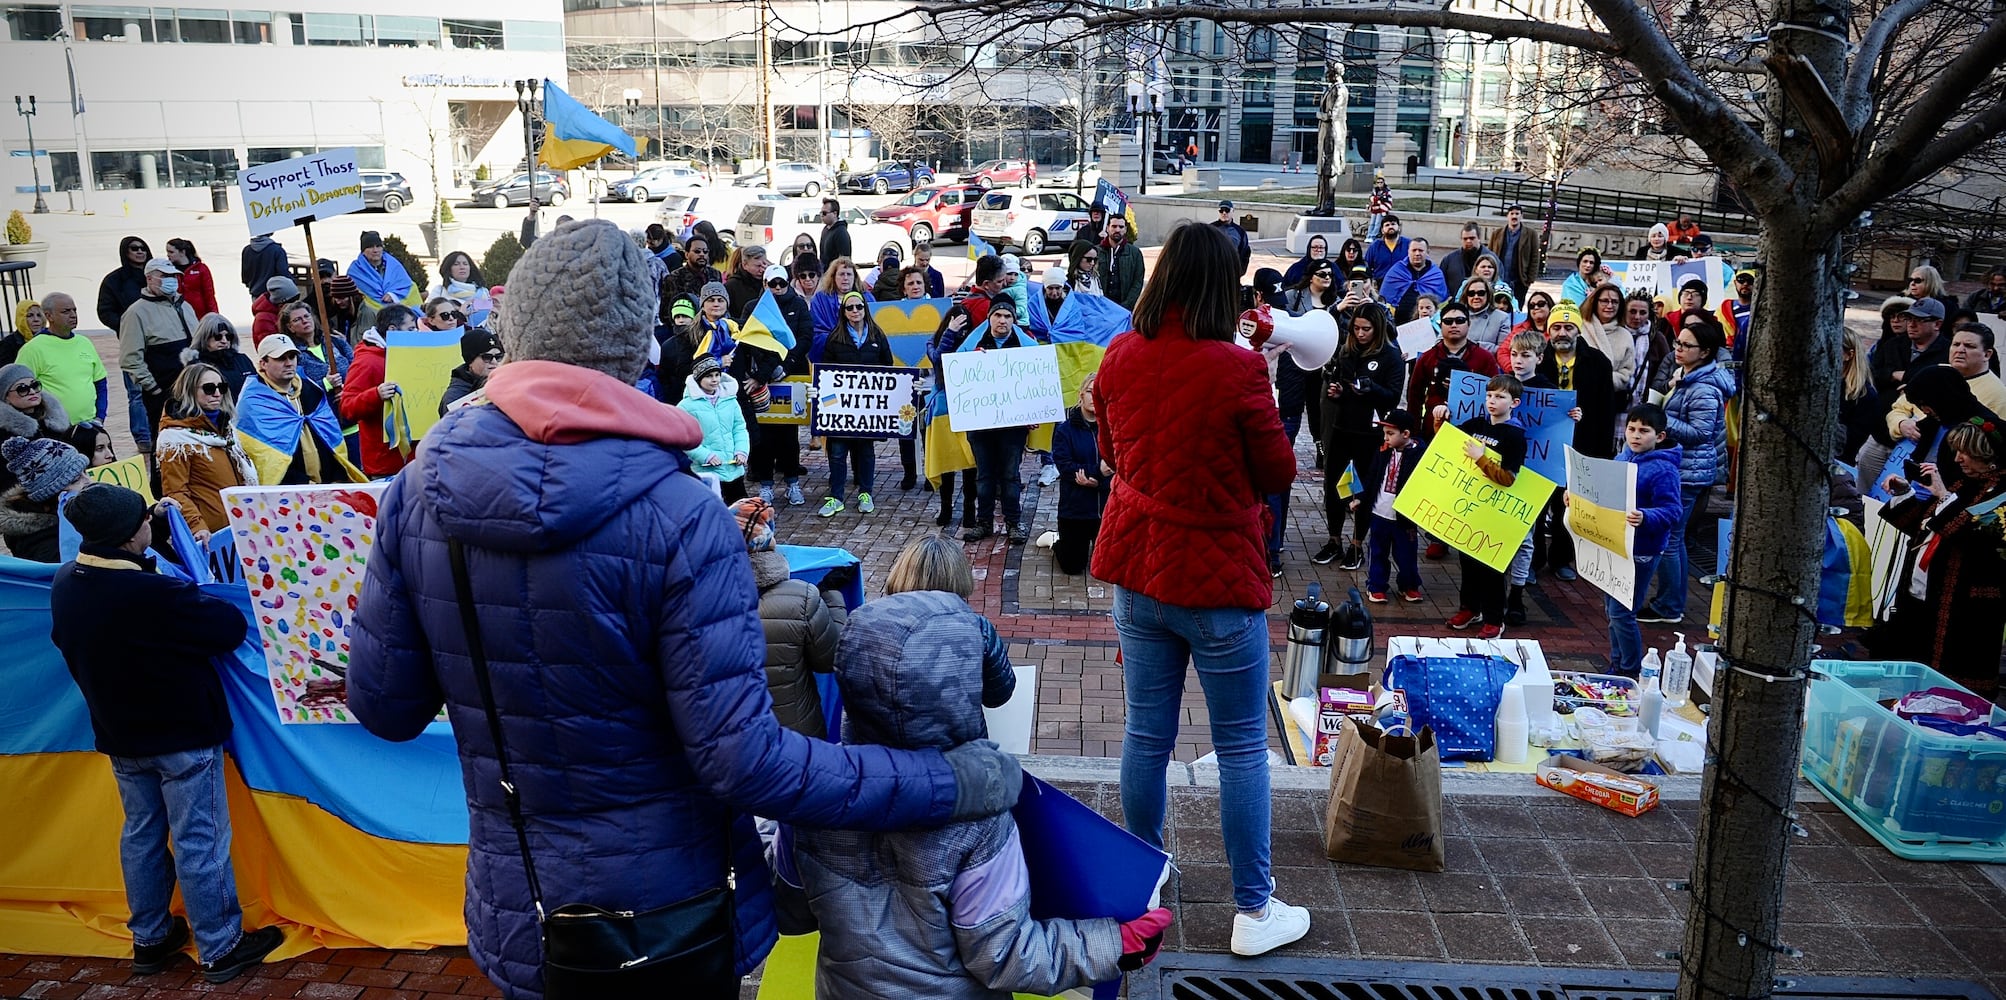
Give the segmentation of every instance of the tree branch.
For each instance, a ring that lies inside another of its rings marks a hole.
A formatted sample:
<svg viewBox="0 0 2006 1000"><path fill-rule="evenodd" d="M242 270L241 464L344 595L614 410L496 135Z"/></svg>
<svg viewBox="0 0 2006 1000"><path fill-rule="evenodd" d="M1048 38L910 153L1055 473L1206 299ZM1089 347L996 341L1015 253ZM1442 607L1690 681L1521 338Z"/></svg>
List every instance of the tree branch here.
<svg viewBox="0 0 2006 1000"><path fill-rule="evenodd" d="M2006 133L2006 102L1996 103L1908 155L1880 155L1836 192L1819 209L1820 214L1842 225L1870 205L1925 180L1983 144Z"/></svg>
<svg viewBox="0 0 2006 1000"><path fill-rule="evenodd" d="M1844 83L1840 103L1848 125L1856 135L1864 130L1872 113L1873 104L1871 87L1882 54L1890 40L1904 24L1930 7L1936 0L1897 0L1872 21L1862 36L1851 68Z"/></svg>
<svg viewBox="0 0 2006 1000"><path fill-rule="evenodd" d="M1902 190L1949 164L2006 127L2006 105L1996 103L1939 139L1937 135L2006 60L2006 18L1994 22L1974 38L1944 67L1928 90L1909 106L1900 122L1876 144L1876 150L1864 166L1827 200L1821 211L1840 219L1847 218L1884 196Z"/></svg>
<svg viewBox="0 0 2006 1000"><path fill-rule="evenodd" d="M1498 38L1515 38L1553 43L1597 54L1621 56L1621 46L1609 34L1557 23L1486 16L1432 8L1297 7L1257 8L1203 4L1188 4L1175 6L1136 8L1083 5L1072 7L1070 16L1080 18L1088 29L1193 19L1257 25L1284 24L1355 24L1430 27ZM929 13L978 8L998 9L994 2L947 4L927 9Z"/></svg>

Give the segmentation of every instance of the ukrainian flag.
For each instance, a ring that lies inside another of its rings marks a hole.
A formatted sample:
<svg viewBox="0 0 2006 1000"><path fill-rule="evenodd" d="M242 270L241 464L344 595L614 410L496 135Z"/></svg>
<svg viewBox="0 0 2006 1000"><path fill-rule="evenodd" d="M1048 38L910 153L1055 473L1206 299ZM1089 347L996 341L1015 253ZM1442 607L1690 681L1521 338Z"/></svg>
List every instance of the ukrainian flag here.
<svg viewBox="0 0 2006 1000"><path fill-rule="evenodd" d="M1000 257L1000 253L992 246L971 231L968 235L967 244L967 255L970 260L978 260L983 256L988 255Z"/></svg>
<svg viewBox="0 0 2006 1000"><path fill-rule="evenodd" d="M1872 551L1863 533L1848 520L1828 517L1815 617L1820 624L1835 627L1866 627L1873 625L1872 574ZM1723 518L1718 527L1716 574L1725 579L1732 540L1733 522ZM1714 584L1708 630L1718 636L1725 607L1726 583Z"/></svg>
<svg viewBox="0 0 2006 1000"><path fill-rule="evenodd" d="M771 290L767 290L762 295L752 312L739 325L737 340L786 357L796 346L796 340Z"/></svg>
<svg viewBox="0 0 2006 1000"><path fill-rule="evenodd" d="M1056 347L1066 400L1073 399L1087 374L1097 371L1106 349L1116 336L1131 329L1133 324L1130 312L1112 299L1096 295L1069 294L1049 327L1049 340ZM1032 306L1034 314L1043 304L1039 303Z"/></svg>
<svg viewBox="0 0 2006 1000"><path fill-rule="evenodd" d="M912 368L931 367L926 348L954 303L951 298L880 300L871 305L873 319L884 333L899 364Z"/></svg>
<svg viewBox="0 0 2006 1000"><path fill-rule="evenodd" d="M631 158L639 158L634 139L599 115L586 108L550 80L543 80L545 133L539 156L540 163L558 170L568 170L599 159L610 152L619 151Z"/></svg>
<svg viewBox="0 0 2006 1000"><path fill-rule="evenodd" d="M1340 499L1348 499L1356 495L1361 491L1358 472L1354 463L1347 466L1338 481L1334 489Z"/></svg>
<svg viewBox="0 0 2006 1000"><path fill-rule="evenodd" d="M331 452L340 468L336 470L322 469L322 481L366 482L368 478L348 462L345 456L342 429L325 399L311 414L303 415L268 385L255 377L246 381L235 420L235 435L255 467L261 484L275 485L281 482L301 442L301 437L309 428Z"/></svg>

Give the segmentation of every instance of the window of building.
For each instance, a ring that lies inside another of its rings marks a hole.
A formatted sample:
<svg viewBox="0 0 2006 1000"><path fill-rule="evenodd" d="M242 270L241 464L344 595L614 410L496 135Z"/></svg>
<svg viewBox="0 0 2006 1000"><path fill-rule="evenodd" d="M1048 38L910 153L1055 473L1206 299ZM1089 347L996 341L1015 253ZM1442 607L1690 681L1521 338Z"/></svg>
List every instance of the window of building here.
<svg viewBox="0 0 2006 1000"><path fill-rule="evenodd" d="M1425 108L1431 104L1435 82L1435 69L1431 66L1402 65L1401 69L1399 99L1400 104L1404 107L1414 107Z"/></svg>
<svg viewBox="0 0 2006 1000"><path fill-rule="evenodd" d="M1254 30L1249 36L1247 47L1247 60L1257 62L1269 62L1274 60L1277 41L1276 33L1272 29L1261 27Z"/></svg>
<svg viewBox="0 0 2006 1000"><path fill-rule="evenodd" d="M383 146L357 146L355 150L358 169L369 169L378 170L387 169L385 150Z"/></svg>
<svg viewBox="0 0 2006 1000"><path fill-rule="evenodd" d="M504 48L514 51L563 51L562 26L561 22L519 20L506 20L504 24Z"/></svg>
<svg viewBox="0 0 2006 1000"><path fill-rule="evenodd" d="M1224 26L1214 23L1212 27L1212 55L1217 56L1224 56L1226 51L1227 32Z"/></svg>
<svg viewBox="0 0 2006 1000"><path fill-rule="evenodd" d="M1436 43L1433 36L1427 29L1418 27L1409 27L1405 29L1404 50L1404 58L1433 60L1436 56Z"/></svg>
<svg viewBox="0 0 2006 1000"><path fill-rule="evenodd" d="M1376 67L1369 62L1347 62L1344 75L1349 89L1349 103L1351 107L1371 109L1376 103L1377 97L1376 86L1378 75Z"/></svg>
<svg viewBox="0 0 2006 1000"><path fill-rule="evenodd" d="M1327 61L1329 49L1329 37L1328 30L1323 28L1308 28L1303 30L1299 44L1298 57L1300 61L1321 63Z"/></svg>
<svg viewBox="0 0 2006 1000"><path fill-rule="evenodd" d="M101 190L122 190L169 186L168 157L165 150L147 150L143 151L94 151L91 155L94 185Z"/></svg>
<svg viewBox="0 0 2006 1000"><path fill-rule="evenodd" d="M233 38L237 44L269 44L275 41L273 33L274 17L269 11L254 11L232 10L230 16Z"/></svg>
<svg viewBox="0 0 2006 1000"><path fill-rule="evenodd" d="M461 49L500 49L504 47L503 23L499 21L460 19L444 19L443 24L452 48Z"/></svg>
<svg viewBox="0 0 2006 1000"><path fill-rule="evenodd" d="M1376 29L1366 28L1353 28L1346 32L1342 45L1342 56L1348 71L1362 63L1369 63L1377 59L1378 39Z"/></svg>
<svg viewBox="0 0 2006 1000"><path fill-rule="evenodd" d="M1274 75L1272 70L1255 70L1246 72L1243 84L1243 105L1250 111L1259 108L1271 108L1274 101Z"/></svg>
<svg viewBox="0 0 2006 1000"><path fill-rule="evenodd" d="M78 165L78 154L74 151L52 151L47 154L51 177L49 183L53 190L58 192L80 190L80 183Z"/></svg>
<svg viewBox="0 0 2006 1000"><path fill-rule="evenodd" d="M233 149L225 148L207 149L176 149L170 153L170 166L172 185L176 187L200 187L216 180L234 183L238 169L236 154Z"/></svg>
<svg viewBox="0 0 2006 1000"><path fill-rule="evenodd" d="M98 41L124 41L132 39L148 42L155 41L155 36L151 8L141 7L79 6L72 9L73 35L78 39Z"/></svg>
<svg viewBox="0 0 2006 1000"><path fill-rule="evenodd" d="M821 42L802 39L776 39L772 42L771 59L775 65L795 65L812 64L818 60L822 51Z"/></svg>
<svg viewBox="0 0 2006 1000"><path fill-rule="evenodd" d="M1297 68L1293 73L1294 107L1299 111L1307 110L1313 118L1319 106L1325 85L1325 74L1322 66Z"/></svg>
<svg viewBox="0 0 2006 1000"><path fill-rule="evenodd" d="M51 39L62 30L63 20L61 9L58 5L26 4L8 4L4 8L10 39L16 41L37 41Z"/></svg>
<svg viewBox="0 0 2006 1000"><path fill-rule="evenodd" d="M183 43L200 44L230 44L232 37L228 12L221 9L181 9L177 11L177 39Z"/></svg>
<svg viewBox="0 0 2006 1000"><path fill-rule="evenodd" d="M372 40L372 19L367 15L318 13L305 13L303 19L307 45L322 46L358 47L370 44Z"/></svg>
<svg viewBox="0 0 2006 1000"><path fill-rule="evenodd" d="M1468 94L1469 85L1467 71L1453 69L1445 69L1441 78L1441 96L1445 104L1461 104Z"/></svg>
<svg viewBox="0 0 2006 1000"><path fill-rule="evenodd" d="M1503 103L1506 89L1504 79L1500 76L1492 74L1487 74L1480 80L1479 93L1479 98L1482 104L1495 106Z"/></svg>
<svg viewBox="0 0 2006 1000"><path fill-rule="evenodd" d="M435 17L403 16L399 15L376 15L375 20L375 44L379 47L437 47L440 43L442 31L440 19Z"/></svg>

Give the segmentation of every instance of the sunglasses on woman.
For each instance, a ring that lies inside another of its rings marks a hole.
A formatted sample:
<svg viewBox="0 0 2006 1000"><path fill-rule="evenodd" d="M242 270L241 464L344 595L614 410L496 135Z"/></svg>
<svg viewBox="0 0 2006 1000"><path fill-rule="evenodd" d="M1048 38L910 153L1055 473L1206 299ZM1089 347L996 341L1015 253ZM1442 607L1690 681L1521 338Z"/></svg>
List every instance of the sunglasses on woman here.
<svg viewBox="0 0 2006 1000"><path fill-rule="evenodd" d="M27 395L39 392L42 388L42 383L39 381L31 380L26 382L15 385L9 392L21 395Z"/></svg>
<svg viewBox="0 0 2006 1000"><path fill-rule="evenodd" d="M465 318L464 314L456 311L442 311L433 317L434 321L440 321L463 322Z"/></svg>
<svg viewBox="0 0 2006 1000"><path fill-rule="evenodd" d="M220 394L227 388L227 384L223 382L203 382L198 385L199 391L203 394Z"/></svg>
<svg viewBox="0 0 2006 1000"><path fill-rule="evenodd" d="M850 304L844 306L844 311L848 312L853 311L860 312L864 311L866 307L861 304Z"/></svg>

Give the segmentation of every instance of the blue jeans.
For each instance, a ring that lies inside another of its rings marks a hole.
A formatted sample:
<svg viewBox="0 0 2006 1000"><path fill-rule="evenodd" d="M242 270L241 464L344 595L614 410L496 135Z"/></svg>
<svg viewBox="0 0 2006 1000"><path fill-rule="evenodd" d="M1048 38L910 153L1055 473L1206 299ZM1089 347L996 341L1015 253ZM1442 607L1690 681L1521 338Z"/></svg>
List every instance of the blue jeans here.
<svg viewBox="0 0 2006 1000"><path fill-rule="evenodd" d="M1271 521L1267 541L1267 551L1270 556L1277 556L1283 550L1289 502L1289 493L1283 492L1268 495L1264 498L1271 515Z"/></svg>
<svg viewBox="0 0 2006 1000"><path fill-rule="evenodd" d="M1682 517L1669 534L1666 547L1654 571L1658 584L1658 596L1645 610L1659 612L1655 616L1675 619L1683 617L1687 603L1690 571L1686 532L1695 512L1698 501L1705 491L1703 487L1681 485Z"/></svg>
<svg viewBox="0 0 2006 1000"><path fill-rule="evenodd" d="M1385 519L1375 515L1370 518L1369 537L1368 592L1387 592L1390 574L1389 559L1398 566L1397 583L1400 591L1418 590L1420 586L1417 558L1417 526L1402 519Z"/></svg>
<svg viewBox="0 0 2006 1000"><path fill-rule="evenodd" d="M1161 849L1167 802L1166 772L1177 733L1188 666L1195 665L1210 717L1210 731L1220 765L1220 799L1225 852L1230 863L1236 906L1245 913L1263 909L1273 889L1270 870L1270 774L1267 759L1267 707L1270 652L1265 611L1234 608L1188 608L1162 603L1137 592L1117 586L1113 608L1124 663L1126 716L1121 766L1121 793L1126 826L1131 833Z"/></svg>
<svg viewBox="0 0 2006 1000"><path fill-rule="evenodd" d="M969 432L967 436L976 464L978 511L978 525L993 526L996 506L1000 498L1005 529L1010 530L1020 528L1021 462L1029 428L1025 427L1007 427Z"/></svg>
<svg viewBox="0 0 2006 1000"><path fill-rule="evenodd" d="M131 916L127 924L137 945L165 942L172 928L169 907L178 878L200 959L211 963L232 951L242 935L242 919L230 856L231 825L226 798L222 747L216 747L140 758L110 757L125 817L120 843L120 858Z"/></svg>
<svg viewBox="0 0 2006 1000"><path fill-rule="evenodd" d="M1507 580L1509 585L1524 587L1532 582L1532 565L1535 553L1535 543L1534 538L1537 533L1537 526L1524 539L1507 569Z"/></svg>
<svg viewBox="0 0 2006 1000"><path fill-rule="evenodd" d="M153 442L153 433L149 416L144 404L144 395L136 381L129 374L123 375L128 407L128 425L136 447L142 451L151 450Z"/></svg>
<svg viewBox="0 0 2006 1000"><path fill-rule="evenodd" d="M1610 651L1610 672L1630 677L1639 677L1643 652L1643 639L1637 619L1637 610L1643 607L1661 556L1640 556L1635 556L1636 580L1631 607L1627 608L1612 597L1605 596L1605 605L1609 623Z"/></svg>
<svg viewBox="0 0 2006 1000"><path fill-rule="evenodd" d="M849 463L854 460L859 493L872 493L874 480L876 439L846 439L833 437L825 439L825 447L830 471L831 495L839 500L844 499L848 479Z"/></svg>

